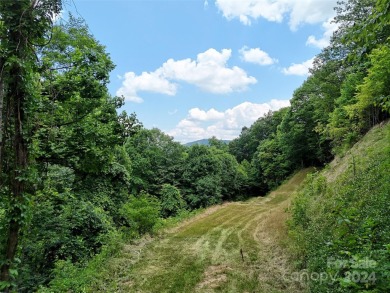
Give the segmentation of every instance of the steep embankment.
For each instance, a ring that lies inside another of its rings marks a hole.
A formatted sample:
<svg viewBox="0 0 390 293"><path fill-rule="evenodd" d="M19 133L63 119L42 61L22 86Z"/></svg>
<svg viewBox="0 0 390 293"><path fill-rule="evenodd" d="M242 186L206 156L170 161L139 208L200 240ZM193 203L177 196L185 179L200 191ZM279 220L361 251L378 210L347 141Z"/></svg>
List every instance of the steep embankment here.
<svg viewBox="0 0 390 293"><path fill-rule="evenodd" d="M301 268L305 269L310 292L352 292L390 292L390 166L390 122L376 126L372 129L342 157L337 158L322 171L310 177L304 187L295 198L292 210L291 234L295 244L294 251L297 255L297 263L301 262Z"/></svg>
<svg viewBox="0 0 390 293"><path fill-rule="evenodd" d="M294 176L286 183L266 197L261 197L243 202L228 203L210 208L203 213L166 232L160 239L154 239L144 240L137 244L125 246L120 256L110 261L107 265L110 272L105 281L100 280L86 291L100 292L185 292L302 292L301 284L289 281L285 276L289 275L292 269L288 262L288 258L281 245L286 236L286 209L290 203L291 196L304 179L309 170L303 170Z"/></svg>

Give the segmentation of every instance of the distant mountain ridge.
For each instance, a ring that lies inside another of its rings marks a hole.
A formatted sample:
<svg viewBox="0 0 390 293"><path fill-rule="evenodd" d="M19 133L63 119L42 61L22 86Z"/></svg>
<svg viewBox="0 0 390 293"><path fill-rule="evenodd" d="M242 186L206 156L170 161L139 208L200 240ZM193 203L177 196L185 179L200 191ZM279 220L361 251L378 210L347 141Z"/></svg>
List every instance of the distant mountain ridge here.
<svg viewBox="0 0 390 293"><path fill-rule="evenodd" d="M194 142L189 142L184 144L185 146L200 145L204 145L208 146L209 144L209 139L200 139L202 140L192 141ZM232 140L219 140L227 144Z"/></svg>

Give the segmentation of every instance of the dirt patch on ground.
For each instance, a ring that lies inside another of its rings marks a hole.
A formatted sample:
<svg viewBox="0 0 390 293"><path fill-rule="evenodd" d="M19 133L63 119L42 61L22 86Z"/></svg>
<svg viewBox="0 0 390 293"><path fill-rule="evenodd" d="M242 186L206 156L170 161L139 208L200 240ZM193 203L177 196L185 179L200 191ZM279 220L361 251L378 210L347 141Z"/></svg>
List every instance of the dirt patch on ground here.
<svg viewBox="0 0 390 293"><path fill-rule="evenodd" d="M229 266L225 265L212 265L214 266L209 266L204 273L203 280L198 284L196 288L197 290L202 289L215 289L219 287L225 282L228 280L227 275L228 271L232 270Z"/></svg>

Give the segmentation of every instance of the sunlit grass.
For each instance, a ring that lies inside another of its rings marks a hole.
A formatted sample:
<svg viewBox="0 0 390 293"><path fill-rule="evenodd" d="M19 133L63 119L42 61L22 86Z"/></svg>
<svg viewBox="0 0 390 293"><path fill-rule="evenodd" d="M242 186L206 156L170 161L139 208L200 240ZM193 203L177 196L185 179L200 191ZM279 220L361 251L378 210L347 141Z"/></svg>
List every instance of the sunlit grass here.
<svg viewBox="0 0 390 293"><path fill-rule="evenodd" d="M300 286L284 283L279 272L289 270L287 259L280 244L286 233L285 221L286 217L285 211L292 193L302 181L308 171L306 170L297 174L280 188L271 193L268 197L252 199L246 202L229 203L212 208L193 220L167 231L143 247L136 262L116 269L110 283L103 287L112 288L113 292L291 292L301 292ZM121 257L129 257L126 253L111 262L119 262ZM102 292L101 288L94 287L93 292ZM118 275L123 276L121 280L114 277ZM131 249L136 250L136 245Z"/></svg>
<svg viewBox="0 0 390 293"><path fill-rule="evenodd" d="M303 284L290 283L283 279L283 275L291 271L288 256L282 246L283 241L287 238L286 220L287 216L286 211L293 193L310 170L304 170L294 176L282 186L265 197L253 198L247 201L230 203L214 206L192 216L184 215L184 221L175 224L170 222L164 224L154 237L144 237L134 242L124 244L120 251L107 260L101 268L96 268L101 279L94 278L92 282L85 281L86 285L82 287L83 292L239 292L303 292Z"/></svg>

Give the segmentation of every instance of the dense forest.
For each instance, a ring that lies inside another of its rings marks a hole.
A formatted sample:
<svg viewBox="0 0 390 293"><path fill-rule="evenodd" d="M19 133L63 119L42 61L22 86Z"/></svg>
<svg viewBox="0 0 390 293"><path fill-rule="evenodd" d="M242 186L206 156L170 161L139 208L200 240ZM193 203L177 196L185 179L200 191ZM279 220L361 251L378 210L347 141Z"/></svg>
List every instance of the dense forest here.
<svg viewBox="0 0 390 293"><path fill-rule="evenodd" d="M192 211L226 201L233 201L266 194L299 169L311 166L323 167L336 156L346 155L351 146L374 126L390 118L390 0L349 0L340 2L335 20L338 25L329 45L317 56L309 77L294 93L290 106L261 117L251 126L243 128L239 137L227 144L213 137L208 145L184 146L158 129L145 129L135 114L119 113L125 98L111 96L108 91L109 73L115 67L104 47L93 37L83 21L71 16L66 24L53 26L53 17L62 9L61 0L21 0L0 2L0 217L0 291L32 292L43 286L50 286L53 279L75 268L82 268L114 242L123 239L134 239L146 233L152 233L168 219L183 217ZM389 273L389 231L375 238L370 234L377 225L388 225L387 218L376 221L375 213L387 213L383 204L370 211L372 218L354 222L358 231L362 229L365 242L351 238L347 242L327 249L351 251L361 246L368 251L377 251L383 266L383 276ZM314 239L314 232L332 234L330 226L321 230L299 220L310 218L303 212L316 213L302 194L293 215L295 233L307 233L307 239ZM320 266L309 256L321 253L306 248L300 256L302 266ZM331 291L356 292L359 288L341 282ZM365 292L384 292L389 289L388 284L376 282ZM351 209L343 219L347 223L358 217L359 211ZM316 189L326 194L323 180L315 179ZM362 183L367 170L363 169L356 175ZM387 170L383 166L375 173L379 176ZM329 292L327 288L317 287L316 292Z"/></svg>

